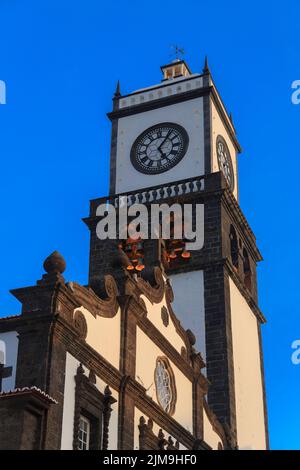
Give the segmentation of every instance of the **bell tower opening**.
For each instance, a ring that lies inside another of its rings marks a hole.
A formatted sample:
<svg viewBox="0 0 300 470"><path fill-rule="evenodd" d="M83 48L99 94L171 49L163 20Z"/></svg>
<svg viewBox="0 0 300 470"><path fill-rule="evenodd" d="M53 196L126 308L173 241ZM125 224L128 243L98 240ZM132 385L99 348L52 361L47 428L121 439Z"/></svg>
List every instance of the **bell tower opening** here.
<svg viewBox="0 0 300 470"><path fill-rule="evenodd" d="M193 74L191 72L186 62L184 60L176 59L174 61L166 65L160 67L163 74L163 81L165 80L169 80L181 77L187 77Z"/></svg>

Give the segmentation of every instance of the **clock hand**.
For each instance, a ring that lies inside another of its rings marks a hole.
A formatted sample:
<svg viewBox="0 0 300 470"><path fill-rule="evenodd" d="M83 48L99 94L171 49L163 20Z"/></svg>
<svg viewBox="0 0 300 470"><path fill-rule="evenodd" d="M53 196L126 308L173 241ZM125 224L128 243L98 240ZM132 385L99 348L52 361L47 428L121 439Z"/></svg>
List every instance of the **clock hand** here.
<svg viewBox="0 0 300 470"><path fill-rule="evenodd" d="M172 131L170 130L165 138L159 146L158 149L161 153L161 148L164 144L168 138L170 134Z"/></svg>
<svg viewBox="0 0 300 470"><path fill-rule="evenodd" d="M160 145L157 150L159 151L162 157L166 156L165 155L161 149L160 150Z"/></svg>

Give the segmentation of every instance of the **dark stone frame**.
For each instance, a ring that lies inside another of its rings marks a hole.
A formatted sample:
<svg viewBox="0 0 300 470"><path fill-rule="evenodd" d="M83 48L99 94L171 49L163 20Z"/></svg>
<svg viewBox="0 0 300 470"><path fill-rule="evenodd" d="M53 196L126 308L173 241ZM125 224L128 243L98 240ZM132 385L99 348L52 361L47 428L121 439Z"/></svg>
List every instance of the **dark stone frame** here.
<svg viewBox="0 0 300 470"><path fill-rule="evenodd" d="M73 450L78 450L78 441L80 417L81 415L85 417L89 420L91 429L90 433L89 450L107 450L109 438L109 423L111 412L111 405L116 401L111 395L109 387L106 387L104 395L99 391L95 385L96 378L93 372L88 378L85 374L82 365L78 367L75 379L76 384L75 393L74 428L73 429Z"/></svg>
<svg viewBox="0 0 300 470"><path fill-rule="evenodd" d="M160 402L157 389L156 376L156 372L159 361L163 363L169 376L170 380L170 386L172 395L172 399L170 405L170 410L166 413L170 415L171 417L175 412L176 405L177 399L177 392L175 378L174 373L172 369L169 361L167 357L165 356L159 356L156 360L156 366L154 372L154 381L156 393L157 400L160 405Z"/></svg>

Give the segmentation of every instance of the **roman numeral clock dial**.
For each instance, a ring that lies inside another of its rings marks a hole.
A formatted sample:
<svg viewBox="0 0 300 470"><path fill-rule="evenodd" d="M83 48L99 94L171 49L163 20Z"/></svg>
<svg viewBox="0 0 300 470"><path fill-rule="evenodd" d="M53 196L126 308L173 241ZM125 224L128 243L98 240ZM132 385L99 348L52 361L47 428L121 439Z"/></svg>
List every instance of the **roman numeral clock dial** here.
<svg viewBox="0 0 300 470"><path fill-rule="evenodd" d="M217 156L219 168L223 173L229 187L233 192L234 188L234 178L233 167L231 158L229 150L226 141L220 134L217 138L216 145Z"/></svg>
<svg viewBox="0 0 300 470"><path fill-rule="evenodd" d="M180 125L173 123L161 123L147 129L141 134L137 138L132 146L130 158L135 169L140 172L146 174L158 174L169 170L179 163L186 153L189 141L188 135L185 129Z"/></svg>

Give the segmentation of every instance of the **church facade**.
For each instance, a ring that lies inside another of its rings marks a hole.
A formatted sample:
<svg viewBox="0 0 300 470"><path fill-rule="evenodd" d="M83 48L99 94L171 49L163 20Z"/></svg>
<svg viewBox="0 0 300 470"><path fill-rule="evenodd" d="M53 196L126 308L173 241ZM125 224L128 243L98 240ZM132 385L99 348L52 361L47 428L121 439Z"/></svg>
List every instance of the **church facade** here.
<svg viewBox="0 0 300 470"><path fill-rule="evenodd" d="M232 120L228 114L213 80L206 60L202 73L193 74L184 60L177 60L162 67L163 78L160 84L122 96L119 83L113 98L113 110L108 115L112 125L110 165L110 195L91 201L89 216L84 220L90 232L89 278L86 287L64 278L66 263L61 254L54 252L44 262L44 273L35 285L10 291L22 304L21 315L0 318L0 449L103 450L114 449L183 450L268 449L268 432L261 333L261 325L266 321L258 305L256 267L261 258L254 235L239 205L237 157L241 150ZM123 201L129 209L138 203L150 208L152 204L203 206L203 246L191 251L186 239L173 236L176 215L170 211L171 236L167 239L161 236L159 224L157 237L98 239L97 228L100 219L99 206L112 205L118 218Z"/></svg>

